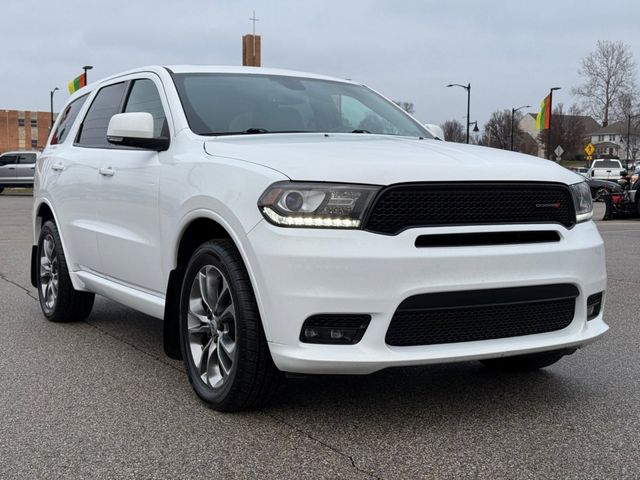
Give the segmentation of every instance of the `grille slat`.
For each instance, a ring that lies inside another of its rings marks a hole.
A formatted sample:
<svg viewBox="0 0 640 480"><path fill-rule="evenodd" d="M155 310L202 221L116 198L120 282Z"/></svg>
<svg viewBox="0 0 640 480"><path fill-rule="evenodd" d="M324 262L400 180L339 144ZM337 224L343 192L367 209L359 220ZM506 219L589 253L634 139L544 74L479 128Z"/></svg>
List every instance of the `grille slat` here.
<svg viewBox="0 0 640 480"><path fill-rule="evenodd" d="M520 223L557 223L571 229L575 223L575 215L571 195L567 185L548 183L434 183L431 184L400 184L387 187L379 193L365 222L365 228L370 231L387 234L395 234L408 228L436 226Z"/></svg>
<svg viewBox="0 0 640 480"><path fill-rule="evenodd" d="M565 298L533 299L527 301L513 302L501 304L492 301L484 305L462 306L439 306L435 308L426 308L398 309L395 313L386 334L386 344L394 346L409 346L454 343L514 337L554 331L566 328L573 321L575 306L575 296Z"/></svg>

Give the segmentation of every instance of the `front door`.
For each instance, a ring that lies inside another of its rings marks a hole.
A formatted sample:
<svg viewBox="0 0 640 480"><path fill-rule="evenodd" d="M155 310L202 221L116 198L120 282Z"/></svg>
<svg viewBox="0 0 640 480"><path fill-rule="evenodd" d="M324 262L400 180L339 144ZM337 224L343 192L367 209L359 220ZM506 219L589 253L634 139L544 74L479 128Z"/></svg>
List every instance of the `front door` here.
<svg viewBox="0 0 640 480"><path fill-rule="evenodd" d="M97 231L98 247L101 257L102 273L111 279L162 295L166 287L163 280L160 250L159 192L158 188L162 156L167 154L149 150L128 148L113 148L105 153L99 161L99 172L98 201L102 228ZM169 129L160 94L159 85L151 78L133 79L129 84L123 112L147 112L153 114L155 126L154 136L169 136Z"/></svg>

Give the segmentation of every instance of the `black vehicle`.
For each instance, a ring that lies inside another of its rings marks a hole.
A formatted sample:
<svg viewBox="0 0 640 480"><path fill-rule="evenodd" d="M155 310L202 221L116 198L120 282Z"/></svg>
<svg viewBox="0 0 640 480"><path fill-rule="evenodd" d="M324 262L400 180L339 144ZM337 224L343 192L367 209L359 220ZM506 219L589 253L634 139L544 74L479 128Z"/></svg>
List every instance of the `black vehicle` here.
<svg viewBox="0 0 640 480"><path fill-rule="evenodd" d="M589 177L585 175L582 175L588 182L590 188L593 201L598 202L603 201L603 195L618 192L622 192L622 188L618 182L614 181L598 179L594 179Z"/></svg>

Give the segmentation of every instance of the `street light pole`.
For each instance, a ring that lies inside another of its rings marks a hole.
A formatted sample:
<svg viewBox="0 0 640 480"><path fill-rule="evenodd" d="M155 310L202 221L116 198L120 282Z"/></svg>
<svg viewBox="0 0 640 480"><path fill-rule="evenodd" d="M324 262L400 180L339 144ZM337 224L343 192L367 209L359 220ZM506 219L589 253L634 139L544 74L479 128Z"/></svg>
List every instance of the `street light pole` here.
<svg viewBox="0 0 640 480"><path fill-rule="evenodd" d="M55 91L60 90L58 89L60 88L56 87L51 91L50 92L50 112L51 118L50 116L51 122L50 128L52 128L54 123L54 113L53 102L53 98Z"/></svg>
<svg viewBox="0 0 640 480"><path fill-rule="evenodd" d="M448 84L447 87L451 87L455 86L463 88L467 91L467 116L466 139L466 143L469 144L470 138L470 125L474 122L470 122L470 97L471 85L469 82L468 85L456 84ZM477 124L476 127L477 129Z"/></svg>
<svg viewBox="0 0 640 480"><path fill-rule="evenodd" d="M86 65L82 67L84 72L85 79L85 83L88 84L88 80L87 75L88 70L92 69L94 67L90 65Z"/></svg>
<svg viewBox="0 0 640 480"><path fill-rule="evenodd" d="M512 108L511 111L511 131L510 150L513 151L514 149L514 119L515 113L524 108L529 108L532 106L528 105L524 105L517 108Z"/></svg>
<svg viewBox="0 0 640 480"><path fill-rule="evenodd" d="M547 157L552 160L551 142L552 120L552 99L553 91L560 90L562 87L551 87L549 95L549 126L548 130L547 149Z"/></svg>

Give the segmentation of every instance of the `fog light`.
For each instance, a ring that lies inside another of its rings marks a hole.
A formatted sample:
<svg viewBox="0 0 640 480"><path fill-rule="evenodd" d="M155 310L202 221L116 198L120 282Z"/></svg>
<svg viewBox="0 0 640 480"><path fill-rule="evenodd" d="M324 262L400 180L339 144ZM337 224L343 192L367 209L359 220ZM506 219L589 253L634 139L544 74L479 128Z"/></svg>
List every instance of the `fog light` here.
<svg viewBox="0 0 640 480"><path fill-rule="evenodd" d="M597 317L601 311L603 295L604 292L599 292L588 297L587 302L587 320L591 320Z"/></svg>
<svg viewBox="0 0 640 480"><path fill-rule="evenodd" d="M328 344L355 344L359 342L364 334L369 324L371 318L370 315L358 314L349 315L331 314L323 314L309 317L304 323L300 335L300 341L305 343Z"/></svg>
<svg viewBox="0 0 640 480"><path fill-rule="evenodd" d="M319 336L319 334L317 330L313 328L305 328L304 335L306 338L311 339L315 338Z"/></svg>

